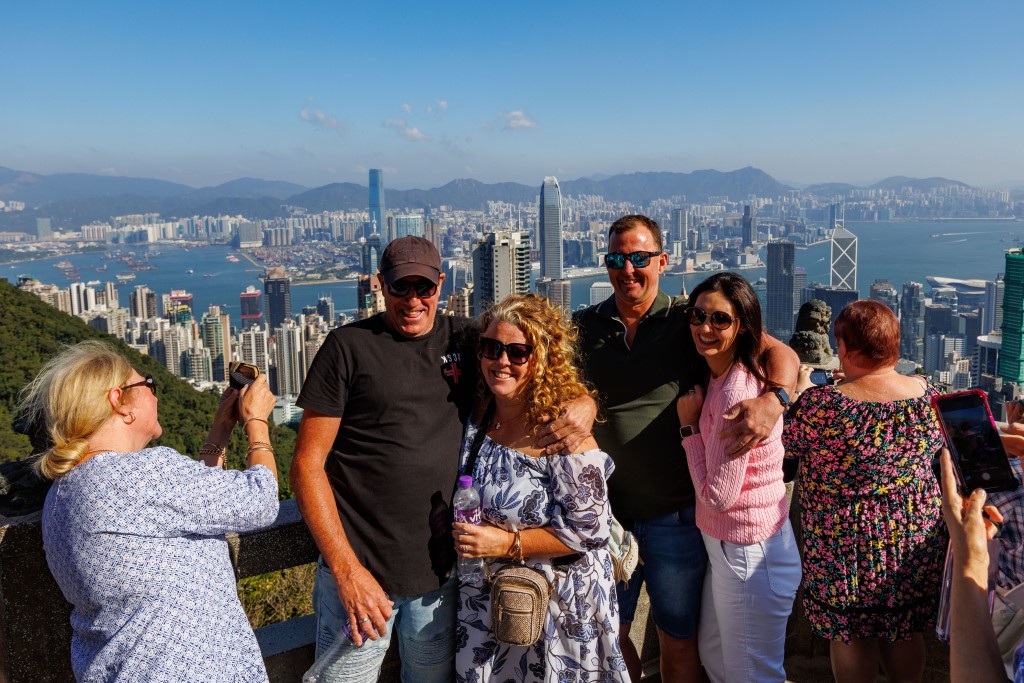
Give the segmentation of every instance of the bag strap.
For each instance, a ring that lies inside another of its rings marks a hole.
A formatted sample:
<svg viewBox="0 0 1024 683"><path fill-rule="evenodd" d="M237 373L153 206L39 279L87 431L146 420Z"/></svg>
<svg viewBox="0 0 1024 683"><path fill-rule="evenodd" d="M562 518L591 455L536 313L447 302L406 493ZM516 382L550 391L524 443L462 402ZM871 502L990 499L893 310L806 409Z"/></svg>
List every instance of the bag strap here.
<svg viewBox="0 0 1024 683"><path fill-rule="evenodd" d="M462 475L472 475L477 457L481 448L491 421L496 411L495 401L491 400L483 416L481 424L479 425L472 444L470 450L465 467L463 468Z"/></svg>

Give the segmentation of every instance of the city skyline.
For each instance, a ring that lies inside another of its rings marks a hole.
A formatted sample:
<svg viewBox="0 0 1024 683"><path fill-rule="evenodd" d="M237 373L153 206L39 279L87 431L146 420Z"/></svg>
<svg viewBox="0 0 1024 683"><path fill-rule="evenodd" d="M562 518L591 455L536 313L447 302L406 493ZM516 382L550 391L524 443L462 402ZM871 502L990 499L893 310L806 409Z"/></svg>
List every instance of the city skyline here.
<svg viewBox="0 0 1024 683"><path fill-rule="evenodd" d="M366 183L370 167L384 170L389 189L432 187L456 178L532 184L549 174L565 179L648 171L729 170L753 165L785 183L847 182L860 185L896 175L951 178L981 187L1024 187L1018 161L1024 138L1015 121L1024 99L1019 86L1016 27L1024 12L1019 3L999 1L972 12L952 2L826 6L809 3L603 7L570 2L547 8L549 25L564 26L556 42L529 11L510 13L506 7L438 8L411 4L336 6L325 2L278 8L234 3L168 8L116 2L83 5L58 1L10 6L0 27L0 60L9 65L0 115L0 166L42 174L73 172L159 178L202 188L242 177L289 181L312 187L338 182Z"/></svg>

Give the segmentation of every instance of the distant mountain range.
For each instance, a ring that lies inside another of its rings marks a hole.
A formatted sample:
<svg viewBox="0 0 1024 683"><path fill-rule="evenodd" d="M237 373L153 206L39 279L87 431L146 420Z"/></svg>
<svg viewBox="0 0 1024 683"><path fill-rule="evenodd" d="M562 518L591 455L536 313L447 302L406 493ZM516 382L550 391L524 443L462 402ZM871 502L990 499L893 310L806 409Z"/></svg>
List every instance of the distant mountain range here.
<svg viewBox="0 0 1024 683"><path fill-rule="evenodd" d="M196 188L156 179L80 174L42 175L0 167L0 199L26 202L25 212L0 214L0 230L32 230L36 216L52 217L57 226L74 226L132 213L158 213L166 218L199 215L243 215L255 218L269 218L288 215L288 207L302 207L311 212L367 208L368 187L352 183L335 183L312 189L288 182L243 178L212 187ZM625 201L641 204L652 200L677 198L681 201L696 202L725 198L737 201L751 196L774 197L796 189L778 181L759 169L749 167L728 172L701 170L690 173L646 172L584 178L560 182L563 195L600 195L611 201ZM477 210L484 208L488 200L530 204L537 200L540 184L531 186L515 183L486 184L470 179L457 179L435 189L386 190L386 206L393 208L421 208L446 205L456 209ZM914 187L921 190L940 185L966 185L960 182L938 178L920 179L893 176L871 186L878 188ZM839 183L813 185L803 190L824 198L845 194L858 186Z"/></svg>

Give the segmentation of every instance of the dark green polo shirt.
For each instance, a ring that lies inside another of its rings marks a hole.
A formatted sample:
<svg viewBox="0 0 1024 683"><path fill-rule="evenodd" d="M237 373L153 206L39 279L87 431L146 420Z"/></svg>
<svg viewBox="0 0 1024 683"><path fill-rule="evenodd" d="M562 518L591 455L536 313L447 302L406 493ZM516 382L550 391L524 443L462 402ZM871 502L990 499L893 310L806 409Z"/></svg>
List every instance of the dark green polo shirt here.
<svg viewBox="0 0 1024 683"><path fill-rule="evenodd" d="M628 348L625 341L625 324L620 320L613 296L600 304L588 308L576 315L586 379L594 385L600 394L601 415L607 421L594 424L594 435L600 447L610 454L615 463L615 473L609 480L609 495L614 514L624 520L648 519L663 516L695 504L694 490L680 442L675 401L680 393L703 381L707 374L707 364L696 351L688 324L684 318L682 304L660 290L653 305L639 323L632 348Z"/></svg>

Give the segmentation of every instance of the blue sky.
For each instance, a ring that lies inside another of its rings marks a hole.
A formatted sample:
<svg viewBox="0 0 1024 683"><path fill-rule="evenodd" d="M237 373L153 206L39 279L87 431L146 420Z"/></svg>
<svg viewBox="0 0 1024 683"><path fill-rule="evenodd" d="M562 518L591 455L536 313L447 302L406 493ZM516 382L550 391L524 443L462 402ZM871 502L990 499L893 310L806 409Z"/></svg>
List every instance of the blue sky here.
<svg viewBox="0 0 1024 683"><path fill-rule="evenodd" d="M546 174L566 178L639 171L730 170L750 165L788 182L869 182L892 175L943 176L990 188L1024 184L1024 46L1020 37L1024 7L1022 2L702 2L558 3L380 2L59 2L16 0L3 7L0 37L0 166L41 173L80 172L155 177L202 187L245 176L317 186L332 182L367 183L367 168L384 167L390 188L436 187L456 178L540 184Z"/></svg>

